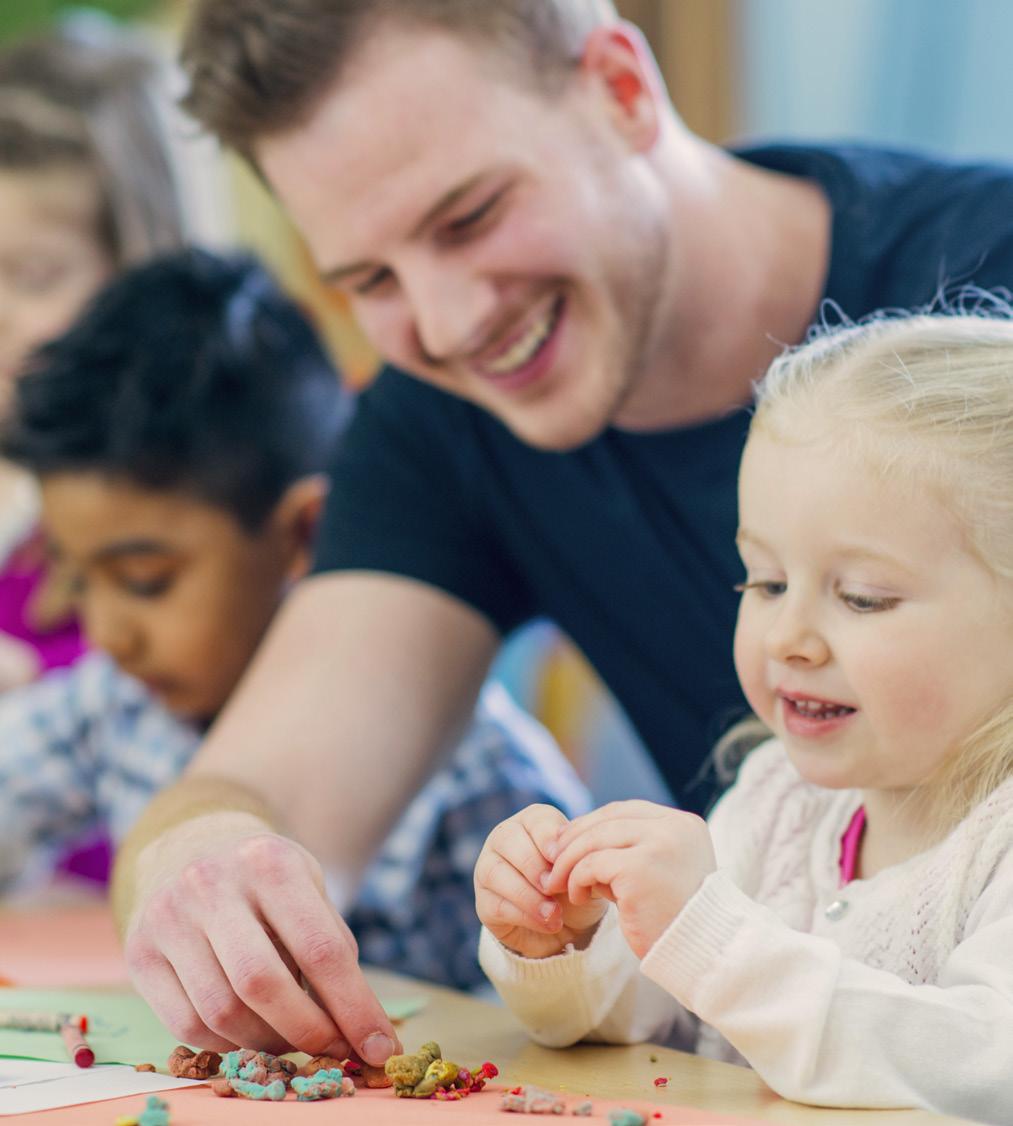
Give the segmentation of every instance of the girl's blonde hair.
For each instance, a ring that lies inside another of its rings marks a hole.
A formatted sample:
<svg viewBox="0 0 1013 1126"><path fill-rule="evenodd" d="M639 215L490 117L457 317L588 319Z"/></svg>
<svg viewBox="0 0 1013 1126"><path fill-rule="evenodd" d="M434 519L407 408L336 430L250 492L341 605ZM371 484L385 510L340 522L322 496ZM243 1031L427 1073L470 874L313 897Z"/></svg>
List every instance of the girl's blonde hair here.
<svg viewBox="0 0 1013 1126"><path fill-rule="evenodd" d="M164 87L164 68L145 40L111 22L97 18L75 20L44 36L18 42L0 51L0 170L35 171L64 166L92 172L99 186L100 206L98 237L117 266L133 265L159 252L181 247L185 240L180 201L163 115L169 96Z"/></svg>
<svg viewBox="0 0 1013 1126"><path fill-rule="evenodd" d="M909 484L913 496L930 491L944 502L962 523L969 549L1004 583L1013 583L1013 310L1001 299L986 296L989 315L964 311L902 316L878 316L860 323L816 330L807 343L782 353L756 388L756 407L750 433L761 431L782 440L803 442L832 434L835 443L874 458L886 476ZM1013 772L1013 699L984 721L921 791L920 799L930 803L933 823L939 830L951 826ZM718 746L735 744L734 729Z"/></svg>

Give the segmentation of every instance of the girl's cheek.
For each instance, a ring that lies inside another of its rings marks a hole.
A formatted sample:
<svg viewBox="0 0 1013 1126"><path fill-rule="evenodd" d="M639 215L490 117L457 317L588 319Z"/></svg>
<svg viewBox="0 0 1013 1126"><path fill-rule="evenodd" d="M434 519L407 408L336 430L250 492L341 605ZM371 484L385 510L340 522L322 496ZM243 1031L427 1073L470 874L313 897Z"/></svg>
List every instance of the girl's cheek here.
<svg viewBox="0 0 1013 1126"><path fill-rule="evenodd" d="M766 685L762 642L758 632L751 627L749 620L741 617L736 630L733 653L735 666L741 687L753 712L769 724L772 718L773 704L771 695Z"/></svg>

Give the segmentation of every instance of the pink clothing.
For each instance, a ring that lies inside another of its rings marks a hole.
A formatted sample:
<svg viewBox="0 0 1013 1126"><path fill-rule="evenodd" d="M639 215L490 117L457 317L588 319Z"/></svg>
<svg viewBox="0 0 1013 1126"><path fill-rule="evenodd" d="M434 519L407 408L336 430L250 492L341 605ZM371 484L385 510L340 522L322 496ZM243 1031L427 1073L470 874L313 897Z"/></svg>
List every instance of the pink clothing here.
<svg viewBox="0 0 1013 1126"><path fill-rule="evenodd" d="M31 559L28 551L16 551L0 572L0 632L27 643L37 651L42 671L73 664L86 650L78 623L74 621L45 634L37 632L26 619L31 597L41 583L44 572L43 566Z"/></svg>
<svg viewBox="0 0 1013 1126"><path fill-rule="evenodd" d="M866 819L864 807L860 806L852 816L841 838L840 869L840 886L844 887L854 879L858 856L858 850L865 827Z"/></svg>
<svg viewBox="0 0 1013 1126"><path fill-rule="evenodd" d="M76 619L48 633L38 633L27 620L31 599L44 578L44 567L38 560L37 544L30 539L23 547L15 551L0 571L0 632L30 645L36 651L42 675L53 669L72 665L85 651L85 643ZM71 849L62 859L59 866L61 871L101 884L108 882L111 863L111 848L107 835L100 835Z"/></svg>

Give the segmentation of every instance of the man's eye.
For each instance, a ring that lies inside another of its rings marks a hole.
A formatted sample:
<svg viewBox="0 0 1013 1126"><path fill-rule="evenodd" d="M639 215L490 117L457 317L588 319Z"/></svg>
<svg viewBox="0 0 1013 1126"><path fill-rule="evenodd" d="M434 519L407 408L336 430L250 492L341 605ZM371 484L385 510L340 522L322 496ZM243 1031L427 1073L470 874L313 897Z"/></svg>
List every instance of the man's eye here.
<svg viewBox="0 0 1013 1126"><path fill-rule="evenodd" d="M355 285L353 289L356 294L362 295L366 295L374 291L390 278L391 274L390 270L385 267L379 269L369 276L362 282Z"/></svg>
<svg viewBox="0 0 1013 1126"><path fill-rule="evenodd" d="M785 593L787 586L786 582L771 580L754 580L736 584L734 589L741 593L754 589L763 598L775 598Z"/></svg>
<svg viewBox="0 0 1013 1126"><path fill-rule="evenodd" d="M63 264L46 260L31 260L19 264L13 275L13 282L18 291L27 295L36 295L48 293L62 283L68 272L68 268Z"/></svg>
<svg viewBox="0 0 1013 1126"><path fill-rule="evenodd" d="M878 596L844 591L840 591L839 596L846 606L858 613L871 613L893 609L900 601L898 597Z"/></svg>
<svg viewBox="0 0 1013 1126"><path fill-rule="evenodd" d="M476 225L489 214L505 193L499 190L473 210L447 224L447 230L451 235L463 232Z"/></svg>

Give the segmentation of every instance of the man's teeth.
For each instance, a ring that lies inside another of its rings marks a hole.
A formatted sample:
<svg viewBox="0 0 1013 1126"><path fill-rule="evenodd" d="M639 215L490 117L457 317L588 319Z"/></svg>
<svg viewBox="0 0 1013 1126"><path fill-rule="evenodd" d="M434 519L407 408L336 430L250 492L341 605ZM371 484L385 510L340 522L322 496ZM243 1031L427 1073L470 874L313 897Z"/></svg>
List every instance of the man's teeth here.
<svg viewBox="0 0 1013 1126"><path fill-rule="evenodd" d="M824 718L832 718L849 714L855 710L849 707L829 704L814 700L791 700L790 702L796 711L805 716Z"/></svg>
<svg viewBox="0 0 1013 1126"><path fill-rule="evenodd" d="M556 308L553 304L542 318L533 323L525 333L505 352L493 360L487 362L484 366L489 373L496 375L507 374L522 366L530 360L548 337L553 329L556 318Z"/></svg>

